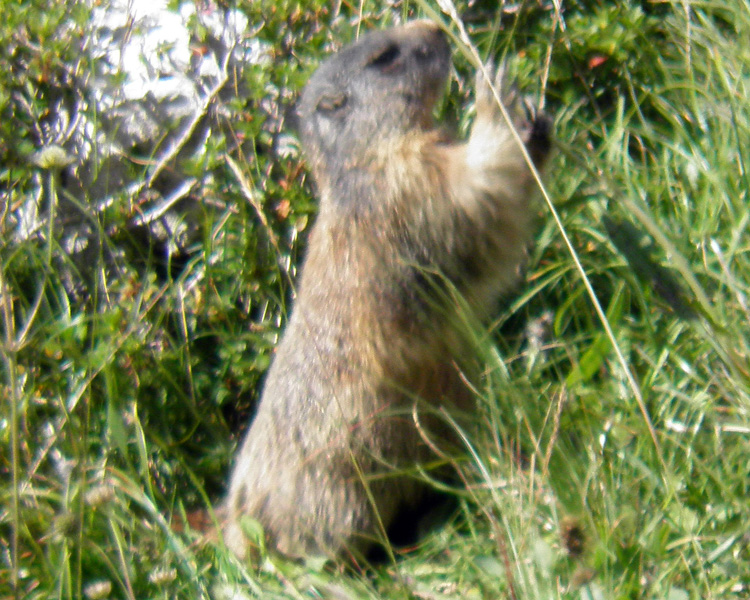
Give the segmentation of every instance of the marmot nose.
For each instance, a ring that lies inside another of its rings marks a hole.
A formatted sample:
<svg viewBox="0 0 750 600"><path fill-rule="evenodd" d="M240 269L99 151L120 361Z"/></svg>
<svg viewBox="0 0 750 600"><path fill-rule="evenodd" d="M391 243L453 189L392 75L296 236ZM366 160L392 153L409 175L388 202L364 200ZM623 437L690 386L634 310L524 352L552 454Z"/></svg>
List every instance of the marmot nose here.
<svg viewBox="0 0 750 600"><path fill-rule="evenodd" d="M440 62L444 62L449 57L450 53L447 37L439 25L427 19L421 19L406 23L401 30L403 32L401 38L407 46L416 49L417 55L424 59L429 59L438 58Z"/></svg>

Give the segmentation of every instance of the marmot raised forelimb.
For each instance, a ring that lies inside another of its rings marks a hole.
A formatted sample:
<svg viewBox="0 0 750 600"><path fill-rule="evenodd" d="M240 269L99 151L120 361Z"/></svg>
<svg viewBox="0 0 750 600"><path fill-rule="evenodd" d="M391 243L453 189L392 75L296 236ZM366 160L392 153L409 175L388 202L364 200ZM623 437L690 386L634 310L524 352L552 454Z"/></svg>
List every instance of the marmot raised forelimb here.
<svg viewBox="0 0 750 600"><path fill-rule="evenodd" d="M260 521L273 547L287 555L362 553L376 540L401 508L420 501L424 484L402 472L432 457L415 420L420 405L451 408L467 396L453 359L461 350L451 329L450 305L434 297L440 277L461 293L475 310L483 314L516 278L529 238L532 216L528 200L534 186L530 170L487 85L478 77L475 121L467 143L454 143L432 123L432 111L446 84L451 55L444 34L432 23L419 21L394 29L370 33L325 61L307 84L299 105L301 138L320 197L320 211L310 237L295 306L268 375L256 416L237 455L226 506L225 542L242 558L248 548L239 520L246 515ZM546 120L519 121L516 125L534 158L541 160L549 149Z"/></svg>

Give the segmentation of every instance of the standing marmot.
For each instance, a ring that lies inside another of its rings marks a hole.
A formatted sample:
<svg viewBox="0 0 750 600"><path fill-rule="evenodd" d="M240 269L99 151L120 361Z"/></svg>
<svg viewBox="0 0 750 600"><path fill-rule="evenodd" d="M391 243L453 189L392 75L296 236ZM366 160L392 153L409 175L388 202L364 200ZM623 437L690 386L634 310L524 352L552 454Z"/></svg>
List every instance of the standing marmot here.
<svg viewBox="0 0 750 600"><path fill-rule="evenodd" d="M450 317L457 309L442 299L453 286L482 314L515 279L528 242L531 217L528 200L533 187L532 175L486 83L478 81L475 122L467 143L454 143L434 127L431 113L444 88L450 65L449 47L439 27L421 20L395 29L370 33L324 62L304 89L299 108L302 141L320 196L320 212L310 238L294 309L270 370L256 417L236 458L226 508L225 543L241 557L248 551L240 520L247 515L261 522L272 546L287 555L362 553L380 538L399 510L420 500L425 485L404 472L432 457L419 429L439 431L434 408L464 406L467 395L453 359L462 351ZM541 160L549 149L546 120L517 124L532 156Z"/></svg>

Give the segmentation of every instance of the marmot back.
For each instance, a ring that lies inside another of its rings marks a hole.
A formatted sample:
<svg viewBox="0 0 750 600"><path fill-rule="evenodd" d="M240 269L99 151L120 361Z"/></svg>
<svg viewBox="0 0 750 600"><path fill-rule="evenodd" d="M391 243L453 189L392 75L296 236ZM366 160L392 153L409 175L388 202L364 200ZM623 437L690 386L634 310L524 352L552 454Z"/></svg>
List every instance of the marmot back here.
<svg viewBox="0 0 750 600"><path fill-rule="evenodd" d="M249 548L239 522L245 514L261 522L272 546L286 555L363 553L382 536L401 509L418 504L425 491L424 483L406 473L435 456L423 439L424 431L449 436L433 415L441 409L469 408L468 395L455 362L463 347L450 315L456 308L441 299L440 282L450 282L479 314L487 312L499 294L514 283L529 239L531 214L528 203L533 184L530 171L485 82L478 81L475 123L467 143L453 143L432 123L432 111L445 86L450 65L448 45L442 32L432 23L420 21L395 29L370 33L322 63L305 88L299 106L302 142L320 195L320 212L311 234L293 311L267 378L257 414L237 455L226 506L225 542L242 558ZM543 158L548 148L546 120L524 123L516 123L533 157Z"/></svg>

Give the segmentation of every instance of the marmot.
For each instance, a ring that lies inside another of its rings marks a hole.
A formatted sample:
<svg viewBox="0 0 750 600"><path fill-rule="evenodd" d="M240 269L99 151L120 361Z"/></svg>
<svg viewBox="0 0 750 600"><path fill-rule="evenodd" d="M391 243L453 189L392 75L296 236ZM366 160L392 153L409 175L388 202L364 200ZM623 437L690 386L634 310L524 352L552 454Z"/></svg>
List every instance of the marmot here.
<svg viewBox="0 0 750 600"><path fill-rule="evenodd" d="M301 139L320 198L320 208L301 272L296 303L270 369L255 418L238 453L226 504L225 543L242 558L249 548L240 523L244 515L260 521L272 547L285 555L359 556L379 540L400 510L419 501L426 485L405 472L434 457L424 439L424 430L441 431L432 413L441 407L466 407L469 396L454 359L462 353L446 291L456 289L478 313L485 313L516 278L528 246L532 217L528 202L534 186L530 170L486 83L478 76L475 120L468 142L456 143L433 125L432 112L447 83L451 55L444 33L431 22L416 21L401 27L369 33L322 63L303 91L298 108ZM517 126L532 156L541 162L549 146L546 119L518 120Z"/></svg>

